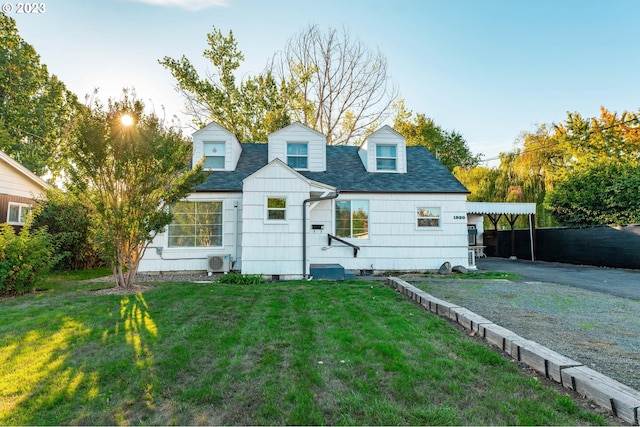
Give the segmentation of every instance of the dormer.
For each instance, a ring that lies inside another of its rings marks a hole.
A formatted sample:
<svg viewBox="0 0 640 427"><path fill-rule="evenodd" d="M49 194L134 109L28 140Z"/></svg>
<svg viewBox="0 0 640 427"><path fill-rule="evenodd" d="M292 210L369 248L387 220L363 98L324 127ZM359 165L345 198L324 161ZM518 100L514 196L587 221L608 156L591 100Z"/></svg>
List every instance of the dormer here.
<svg viewBox="0 0 640 427"><path fill-rule="evenodd" d="M389 126L386 125L368 136L359 148L358 153L365 167L368 172L387 173L407 173L406 150L406 139L400 134Z"/></svg>
<svg viewBox="0 0 640 427"><path fill-rule="evenodd" d="M193 165L197 164L205 156L204 171L234 171L243 148L235 136L235 135L215 122L213 122L192 134L193 144Z"/></svg>
<svg viewBox="0 0 640 427"><path fill-rule="evenodd" d="M322 172L326 171L326 136L316 130L297 122L268 135L268 162L278 159L294 169L301 171Z"/></svg>

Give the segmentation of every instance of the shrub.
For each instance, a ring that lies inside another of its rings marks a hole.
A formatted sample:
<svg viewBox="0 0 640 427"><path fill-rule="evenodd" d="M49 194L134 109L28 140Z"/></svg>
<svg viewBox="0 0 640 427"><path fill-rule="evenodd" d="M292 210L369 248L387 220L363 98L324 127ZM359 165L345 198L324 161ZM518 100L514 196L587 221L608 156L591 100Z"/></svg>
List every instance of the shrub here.
<svg viewBox="0 0 640 427"><path fill-rule="evenodd" d="M33 291L37 283L47 272L54 261L52 247L46 230L42 229L31 232L29 224L25 225L17 236L12 226L2 222L0 226L0 295L17 295Z"/></svg>
<svg viewBox="0 0 640 427"><path fill-rule="evenodd" d="M263 284L268 282L260 274L256 275L233 273L229 273L220 276L216 281L217 283L224 284L252 285Z"/></svg>
<svg viewBox="0 0 640 427"><path fill-rule="evenodd" d="M34 211L32 229L46 228L51 237L51 241L56 253L59 257L52 269L56 271L63 271L89 269L106 265L93 249L89 241L90 212L76 197L69 193L64 193L58 189L52 189L47 192L44 198L38 200L38 205Z"/></svg>
<svg viewBox="0 0 640 427"><path fill-rule="evenodd" d="M635 162L625 162L615 158L600 161L596 163L575 167L566 177L555 184L554 190L546 195L545 204L560 224L572 227L580 227L604 225L624 225L640 223L640 166Z"/></svg>

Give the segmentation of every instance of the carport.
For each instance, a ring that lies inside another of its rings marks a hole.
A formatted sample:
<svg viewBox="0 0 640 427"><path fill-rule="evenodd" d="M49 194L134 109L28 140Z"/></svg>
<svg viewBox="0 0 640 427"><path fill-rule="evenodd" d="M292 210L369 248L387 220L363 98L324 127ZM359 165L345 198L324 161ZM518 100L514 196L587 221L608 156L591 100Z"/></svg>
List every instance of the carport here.
<svg viewBox="0 0 640 427"><path fill-rule="evenodd" d="M479 215L486 216L493 225L497 237L498 229L498 222L504 216L511 228L511 254L515 255L515 223L520 215L528 215L529 232L531 249L531 261L535 260L534 251L534 237L535 223L536 203L511 203L489 202L467 202L467 215Z"/></svg>

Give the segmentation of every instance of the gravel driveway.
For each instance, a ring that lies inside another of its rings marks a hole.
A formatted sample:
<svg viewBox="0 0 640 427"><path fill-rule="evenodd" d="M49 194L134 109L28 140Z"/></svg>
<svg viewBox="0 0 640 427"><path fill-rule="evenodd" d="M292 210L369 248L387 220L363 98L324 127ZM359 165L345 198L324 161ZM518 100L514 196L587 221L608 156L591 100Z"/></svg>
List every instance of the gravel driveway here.
<svg viewBox="0 0 640 427"><path fill-rule="evenodd" d="M446 278L415 278L403 278L434 296L462 306L523 337L534 341L588 366L614 379L640 391L640 301L609 295L603 293L545 282L501 280L465 280Z"/></svg>

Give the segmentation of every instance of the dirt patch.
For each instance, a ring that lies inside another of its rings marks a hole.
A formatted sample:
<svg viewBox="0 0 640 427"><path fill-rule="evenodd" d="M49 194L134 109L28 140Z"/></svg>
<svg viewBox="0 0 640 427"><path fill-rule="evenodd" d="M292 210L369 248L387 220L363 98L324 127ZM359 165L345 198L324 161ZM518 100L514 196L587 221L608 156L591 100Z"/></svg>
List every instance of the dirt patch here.
<svg viewBox="0 0 640 427"><path fill-rule="evenodd" d="M95 294L100 295L130 295L140 293L149 290L154 289L154 286L148 285L135 285L128 288L118 287L107 288L94 291Z"/></svg>
<svg viewBox="0 0 640 427"><path fill-rule="evenodd" d="M197 273L193 274L157 274L153 275L145 274L137 274L133 285L129 288L124 288L112 287L95 291L94 294L101 295L129 295L154 289L156 287L151 283L158 282L199 282L211 284L217 276L208 276L207 273ZM114 279L112 275L86 280L86 282L109 282L114 283Z"/></svg>

